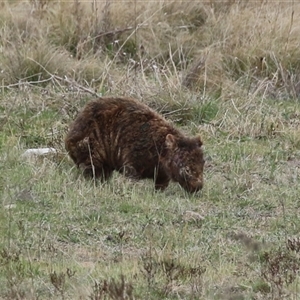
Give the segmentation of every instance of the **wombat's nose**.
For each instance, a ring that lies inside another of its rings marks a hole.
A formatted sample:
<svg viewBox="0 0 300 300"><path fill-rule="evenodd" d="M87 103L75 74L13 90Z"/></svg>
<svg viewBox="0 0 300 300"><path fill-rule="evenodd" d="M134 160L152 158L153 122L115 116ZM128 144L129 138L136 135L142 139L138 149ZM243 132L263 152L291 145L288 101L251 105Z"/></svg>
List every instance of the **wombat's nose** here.
<svg viewBox="0 0 300 300"><path fill-rule="evenodd" d="M193 185L188 188L188 190L190 193L194 193L200 191L203 187L203 183L201 182L197 182L197 184Z"/></svg>

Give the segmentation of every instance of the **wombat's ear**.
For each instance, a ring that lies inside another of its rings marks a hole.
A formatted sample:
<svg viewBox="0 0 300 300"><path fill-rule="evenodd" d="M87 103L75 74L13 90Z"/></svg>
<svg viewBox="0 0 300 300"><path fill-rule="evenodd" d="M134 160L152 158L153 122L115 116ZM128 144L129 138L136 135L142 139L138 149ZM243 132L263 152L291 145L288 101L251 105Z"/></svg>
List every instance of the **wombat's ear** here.
<svg viewBox="0 0 300 300"><path fill-rule="evenodd" d="M176 138L175 136L171 134L167 134L165 142L167 147L170 149L174 149L177 145Z"/></svg>

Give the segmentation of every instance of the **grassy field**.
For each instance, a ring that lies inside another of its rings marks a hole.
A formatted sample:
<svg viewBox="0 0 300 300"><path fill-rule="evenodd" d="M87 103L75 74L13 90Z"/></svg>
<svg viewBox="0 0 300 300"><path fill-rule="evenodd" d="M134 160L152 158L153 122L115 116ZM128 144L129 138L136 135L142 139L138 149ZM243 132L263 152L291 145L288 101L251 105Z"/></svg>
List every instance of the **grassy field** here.
<svg viewBox="0 0 300 300"><path fill-rule="evenodd" d="M300 167L300 4L295 2L249 1L112 1L56 1L46 0L12 1L7 0L0 3L0 279L0 299L218 299L232 300L253 299L300 299L299 273L300 265L299 177ZM154 192L152 180L132 181L116 173L105 185L85 180L68 157L64 147L64 137L69 125L83 105L98 95L124 95L138 98L166 116L188 134L201 134L205 145L205 185L201 194L189 195L177 184L173 183L163 192ZM57 155L28 158L21 156L27 148L55 147Z"/></svg>

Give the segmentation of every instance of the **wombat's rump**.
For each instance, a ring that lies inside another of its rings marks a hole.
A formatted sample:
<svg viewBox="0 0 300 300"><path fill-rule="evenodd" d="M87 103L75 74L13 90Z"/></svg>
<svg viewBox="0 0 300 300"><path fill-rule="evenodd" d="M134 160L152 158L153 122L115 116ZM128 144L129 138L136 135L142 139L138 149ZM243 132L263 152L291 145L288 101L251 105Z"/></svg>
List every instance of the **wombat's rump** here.
<svg viewBox="0 0 300 300"><path fill-rule="evenodd" d="M187 137L169 123L163 117L147 106L134 99L128 98L114 98L104 97L88 103L72 124L65 140L65 147L73 161L82 169L85 175L108 179L114 170L136 178L154 178L156 189L163 189L167 187L170 180L176 181L185 189L191 193L200 190L203 185L203 168L204 164L203 153L201 148L202 144L200 137Z"/></svg>

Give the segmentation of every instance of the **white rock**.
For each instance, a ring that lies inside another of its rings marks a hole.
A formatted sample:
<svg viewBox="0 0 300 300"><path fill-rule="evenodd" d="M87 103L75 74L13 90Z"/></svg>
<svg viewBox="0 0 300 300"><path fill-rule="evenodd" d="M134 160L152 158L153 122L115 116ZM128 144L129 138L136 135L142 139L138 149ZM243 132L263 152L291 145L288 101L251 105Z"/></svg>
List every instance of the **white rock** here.
<svg viewBox="0 0 300 300"><path fill-rule="evenodd" d="M16 208L16 205L14 204L8 204L10 205L5 205L4 208L7 209L11 209Z"/></svg>
<svg viewBox="0 0 300 300"><path fill-rule="evenodd" d="M34 149L28 149L20 156L26 158L34 156L43 156L49 154L55 154L57 153L56 149L52 148L38 148Z"/></svg>

